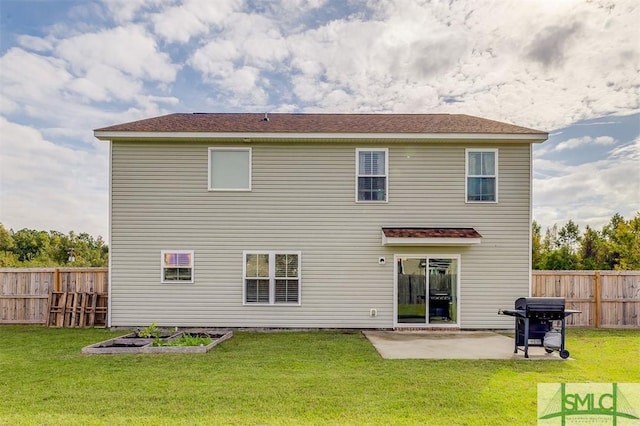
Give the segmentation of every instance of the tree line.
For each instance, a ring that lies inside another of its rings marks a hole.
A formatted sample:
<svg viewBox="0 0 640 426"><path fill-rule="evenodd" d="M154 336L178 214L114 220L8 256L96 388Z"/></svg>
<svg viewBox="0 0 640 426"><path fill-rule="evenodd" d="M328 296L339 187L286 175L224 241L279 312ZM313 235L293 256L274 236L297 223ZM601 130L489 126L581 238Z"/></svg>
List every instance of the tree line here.
<svg viewBox="0 0 640 426"><path fill-rule="evenodd" d="M7 230L0 222L0 267L45 267L58 266L81 267L101 267L108 266L108 247L101 237L95 238L86 233L76 234L73 230L66 234L56 231L40 231L26 228L15 232L11 229Z"/></svg>
<svg viewBox="0 0 640 426"><path fill-rule="evenodd" d="M632 219L626 220L617 212L600 231L587 225L582 233L579 226L570 220L560 228L556 225L546 229L543 237L540 226L535 220L532 224L532 268L542 270L640 270L640 211Z"/></svg>

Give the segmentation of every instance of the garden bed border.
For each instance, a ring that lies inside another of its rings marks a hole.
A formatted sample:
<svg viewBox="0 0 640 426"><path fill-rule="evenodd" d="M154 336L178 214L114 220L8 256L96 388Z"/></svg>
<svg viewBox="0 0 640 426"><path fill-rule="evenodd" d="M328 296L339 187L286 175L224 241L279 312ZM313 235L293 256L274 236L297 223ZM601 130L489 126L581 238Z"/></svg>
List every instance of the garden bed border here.
<svg viewBox="0 0 640 426"><path fill-rule="evenodd" d="M206 353L214 347L224 341L230 339L233 335L232 330L212 332L199 330L182 330L172 335L166 340L173 340L179 338L182 334L197 333L201 334L203 333L221 335L219 338L213 338L210 344L202 346L153 346L153 339L151 338L148 343L143 346L135 347L99 347L102 345L120 339L135 336L135 332L126 335L113 338L84 347L81 352L84 354L143 354L166 353Z"/></svg>

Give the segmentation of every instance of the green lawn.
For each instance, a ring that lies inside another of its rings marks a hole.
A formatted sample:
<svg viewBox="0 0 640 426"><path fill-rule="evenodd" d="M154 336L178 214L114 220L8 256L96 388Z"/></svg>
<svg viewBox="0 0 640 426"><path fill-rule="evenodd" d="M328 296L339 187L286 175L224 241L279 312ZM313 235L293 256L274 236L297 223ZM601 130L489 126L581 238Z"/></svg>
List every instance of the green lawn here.
<svg viewBox="0 0 640 426"><path fill-rule="evenodd" d="M567 329L567 347L575 361L558 362L449 360L383 360L360 333L318 332L238 333L206 354L81 355L80 348L119 334L99 329L75 330L46 328L34 326L0 326L0 424L50 425L125 424L388 424L469 425L536 424L537 382L640 382L640 330L605 330Z"/></svg>

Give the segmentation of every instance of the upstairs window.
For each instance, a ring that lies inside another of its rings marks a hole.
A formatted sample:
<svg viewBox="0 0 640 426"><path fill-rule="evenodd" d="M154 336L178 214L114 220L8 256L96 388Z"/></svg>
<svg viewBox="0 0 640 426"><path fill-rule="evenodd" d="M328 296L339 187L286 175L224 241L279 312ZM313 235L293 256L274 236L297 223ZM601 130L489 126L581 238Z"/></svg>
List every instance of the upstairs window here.
<svg viewBox="0 0 640 426"><path fill-rule="evenodd" d="M161 251L161 262L162 266L161 271L161 283L193 283L194 275L194 255L193 251L170 251Z"/></svg>
<svg viewBox="0 0 640 426"><path fill-rule="evenodd" d="M383 202L387 201L388 185L388 149L362 149L358 148L356 151L356 190L357 194L356 201L379 201Z"/></svg>
<svg viewBox="0 0 640 426"><path fill-rule="evenodd" d="M209 190L214 191L251 191L251 148L211 147L209 150Z"/></svg>
<svg viewBox="0 0 640 426"><path fill-rule="evenodd" d="M497 180L498 174L498 149L485 149L481 150L471 149L466 149L466 202L498 202L498 184Z"/></svg>
<svg viewBox="0 0 640 426"><path fill-rule="evenodd" d="M243 267L244 283L244 304L300 304L300 252L282 252L268 251L266 252L244 252L244 263Z"/></svg>

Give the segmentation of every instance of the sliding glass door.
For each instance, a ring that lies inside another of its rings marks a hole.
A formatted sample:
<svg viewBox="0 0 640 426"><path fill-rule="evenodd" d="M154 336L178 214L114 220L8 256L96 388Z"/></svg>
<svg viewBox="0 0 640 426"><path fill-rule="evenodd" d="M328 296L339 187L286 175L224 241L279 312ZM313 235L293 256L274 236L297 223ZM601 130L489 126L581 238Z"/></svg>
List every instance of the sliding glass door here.
<svg viewBox="0 0 640 426"><path fill-rule="evenodd" d="M396 321L398 325L411 326L429 325L433 326L458 324L458 296L459 258L455 256L397 256L396 261L396 310L397 314Z"/></svg>

